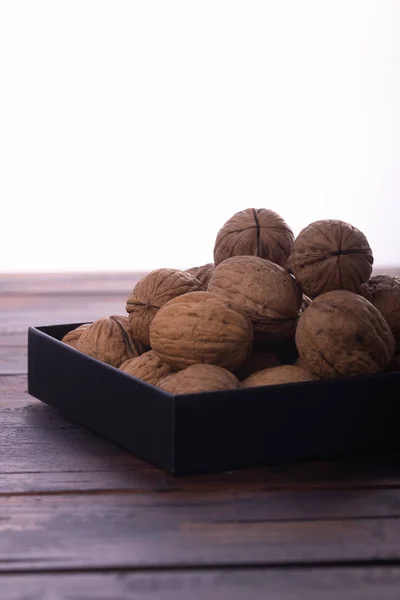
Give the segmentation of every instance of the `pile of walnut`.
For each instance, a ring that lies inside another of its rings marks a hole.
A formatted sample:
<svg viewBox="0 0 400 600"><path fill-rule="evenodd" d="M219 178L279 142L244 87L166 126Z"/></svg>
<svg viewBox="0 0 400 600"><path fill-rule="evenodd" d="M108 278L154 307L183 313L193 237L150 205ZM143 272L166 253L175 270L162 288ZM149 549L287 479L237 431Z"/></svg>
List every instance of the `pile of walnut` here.
<svg viewBox="0 0 400 600"><path fill-rule="evenodd" d="M369 374L400 369L400 279L386 275L371 277L373 260L372 252L364 234L353 226L339 220L321 220L306 226L295 240L291 229L279 215L268 209L246 209L230 218L218 233L214 249L214 263L184 271L168 268L151 271L136 284L126 303L127 316L110 316L80 327L64 336L63 341L78 350L120 369L128 374L173 394L221 390Z"/></svg>

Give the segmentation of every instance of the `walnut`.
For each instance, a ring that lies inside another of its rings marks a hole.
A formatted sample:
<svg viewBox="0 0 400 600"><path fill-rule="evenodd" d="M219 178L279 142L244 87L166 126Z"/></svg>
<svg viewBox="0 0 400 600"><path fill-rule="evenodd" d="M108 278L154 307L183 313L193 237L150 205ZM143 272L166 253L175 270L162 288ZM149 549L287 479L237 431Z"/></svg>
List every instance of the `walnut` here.
<svg viewBox="0 0 400 600"><path fill-rule="evenodd" d="M364 298L351 292L336 290L324 294L316 298L300 317L296 332L296 343L300 358L310 371L323 378L328 378L375 373L385 370L394 354L394 338L387 323L376 308Z"/></svg>
<svg viewBox="0 0 400 600"><path fill-rule="evenodd" d="M239 368L235 370L235 374L239 380L243 380L254 372L262 370L280 365L280 362L277 356L272 352L260 352L253 348L249 355Z"/></svg>
<svg viewBox="0 0 400 600"><path fill-rule="evenodd" d="M299 357L298 357L295 362L294 365L304 370L307 370L307 366L304 364L303 360Z"/></svg>
<svg viewBox="0 0 400 600"><path fill-rule="evenodd" d="M287 267L295 276L304 293L312 299L325 292L338 289L348 290L359 294L361 284L368 279L372 271L373 258L371 249L366 238L362 232L347 223L337 220L322 220L312 223L302 230L296 239L290 256L287 262Z"/></svg>
<svg viewBox="0 0 400 600"><path fill-rule="evenodd" d="M133 334L131 330L128 318L121 316L112 316L102 318L94 322L83 333L77 343L76 349L94 358L118 368L123 362L140 354L141 350L140 344L136 344Z"/></svg>
<svg viewBox="0 0 400 600"><path fill-rule="evenodd" d="M189 273L180 270L163 268L151 272L145 276L137 283L127 301L126 306L126 310L129 314L129 318L132 328L135 332L140 342L150 348L149 331L150 325L159 308L172 299L185 293L203 290L203 287L197 279Z"/></svg>
<svg viewBox="0 0 400 600"><path fill-rule="evenodd" d="M291 251L294 239L293 232L282 218L272 210L248 208L235 214L226 222L217 235L214 250L214 261L216 266L231 256L246 255L252 255L267 259L284 266Z"/></svg>
<svg viewBox="0 0 400 600"><path fill-rule="evenodd" d="M234 389L239 387L239 381L231 372L224 368L210 364L194 364L184 369L170 375L160 381L158 385L165 391L174 394L185 394L202 392Z"/></svg>
<svg viewBox="0 0 400 600"><path fill-rule="evenodd" d="M160 359L153 350L150 350L137 357L129 359L120 365L120 370L121 370L137 378L147 382L153 385L158 385L159 381L172 373L173 371L171 367Z"/></svg>
<svg viewBox="0 0 400 600"><path fill-rule="evenodd" d="M317 380L318 378L308 371L293 365L283 365L265 369L254 373L240 383L240 387L257 387L261 386L303 382Z"/></svg>
<svg viewBox="0 0 400 600"><path fill-rule="evenodd" d="M63 337L61 341L72 347L76 348L78 340L79 340L83 332L90 327L90 323L86 324L83 324L74 329L69 332Z"/></svg>
<svg viewBox="0 0 400 600"><path fill-rule="evenodd" d="M238 307L209 292L192 292L172 299L160 309L154 318L150 328L150 340L152 348L161 359L171 365L175 369L182 369L192 364L199 363L208 363L231 369L237 368L246 358L252 346L253 332L251 323L245 312Z"/></svg>
<svg viewBox="0 0 400 600"><path fill-rule="evenodd" d="M205 290L207 289L209 281L215 266L214 263L210 263L197 267L193 267L184 271L189 273L198 279Z"/></svg>
<svg viewBox="0 0 400 600"><path fill-rule="evenodd" d="M285 269L270 261L254 256L235 256L224 261L215 268L209 283L208 290L213 293L241 307L249 316L253 326L255 338L264 340L268 342L286 339L293 335L302 302L302 293L295 280Z"/></svg>
<svg viewBox="0 0 400 600"><path fill-rule="evenodd" d="M371 302L379 311L385 319L391 329L395 339L396 347L395 352L400 353L400 278L386 275L379 275L373 277L361 286L361 295Z"/></svg>
<svg viewBox="0 0 400 600"><path fill-rule="evenodd" d="M395 372L400 371L400 354L399 354L395 356L389 364L389 365L387 369L388 372Z"/></svg>

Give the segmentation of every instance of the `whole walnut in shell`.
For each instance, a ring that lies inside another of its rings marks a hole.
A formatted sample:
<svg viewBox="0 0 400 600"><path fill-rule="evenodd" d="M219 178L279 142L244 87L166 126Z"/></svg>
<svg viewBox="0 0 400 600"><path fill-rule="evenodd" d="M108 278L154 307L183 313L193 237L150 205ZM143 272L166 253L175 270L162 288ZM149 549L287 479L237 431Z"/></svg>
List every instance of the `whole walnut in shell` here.
<svg viewBox="0 0 400 600"><path fill-rule="evenodd" d="M158 385L159 381L169 375L173 372L172 368L166 363L161 360L153 350L150 350L137 357L125 361L120 367L121 370L135 377L153 385Z"/></svg>
<svg viewBox="0 0 400 600"><path fill-rule="evenodd" d="M140 344L136 343L127 317L119 316L110 316L98 320L91 324L82 334L77 343L76 349L94 358L118 368L123 362L131 358L138 356L141 350Z"/></svg>
<svg viewBox="0 0 400 600"><path fill-rule="evenodd" d="M364 298L351 292L336 290L324 294L316 298L300 317L296 332L296 343L301 362L312 372L322 378L330 378L375 373L385 370L389 364L394 352L394 338L387 323L376 308Z"/></svg>
<svg viewBox="0 0 400 600"><path fill-rule="evenodd" d="M246 358L252 346L253 332L251 323L245 312L238 307L209 292L193 292L176 297L167 303L159 310L154 318L150 328L150 340L152 348L160 358L178 370L197 363L208 363L231 369L238 367Z"/></svg>
<svg viewBox="0 0 400 600"><path fill-rule="evenodd" d="M202 392L234 389L239 387L239 380L228 370L218 366L209 364L194 364L184 369L170 375L160 381L158 385L165 391L174 394L185 394Z"/></svg>
<svg viewBox="0 0 400 600"><path fill-rule="evenodd" d="M390 363L387 369L387 371L391 372L395 372L400 371L400 354L399 354L395 356Z"/></svg>
<svg viewBox="0 0 400 600"><path fill-rule="evenodd" d="M286 339L293 335L302 302L302 293L294 278L284 269L273 262L254 256L236 256L228 259L216 266L209 282L208 291L213 293L241 307L248 315L253 325L255 338L264 340L268 342Z"/></svg>
<svg viewBox="0 0 400 600"><path fill-rule="evenodd" d="M207 289L209 281L215 266L214 263L208 263L198 267L193 267L185 271L198 279L205 290Z"/></svg>
<svg viewBox="0 0 400 600"><path fill-rule="evenodd" d="M189 273L175 269L165 268L152 271L141 279L135 286L126 303L126 310L129 314L129 318L131 326L140 342L145 346L150 347L149 331L151 323L157 312L162 306L175 297L191 292L203 290L203 287L197 279Z"/></svg>
<svg viewBox="0 0 400 600"><path fill-rule="evenodd" d="M283 219L276 213L271 210L265 209L248 208L233 215L223 226L217 235L214 250L214 261L216 265L233 256L251 255L260 257L284 266L291 251L294 239L293 232Z"/></svg>
<svg viewBox="0 0 400 600"><path fill-rule="evenodd" d="M264 352L258 351L253 348L249 355L239 368L235 370L235 374L240 381L244 379L253 373L262 370L280 365L280 361L274 352Z"/></svg>
<svg viewBox="0 0 400 600"><path fill-rule="evenodd" d="M372 251L364 234L350 224L337 220L321 220L312 223L302 230L296 239L291 253L287 262L287 267L295 276L304 293L311 298L332 290L346 290L359 293L361 286L371 275L373 260Z"/></svg>
<svg viewBox="0 0 400 600"><path fill-rule="evenodd" d="M371 302L380 312L387 322L394 336L396 345L396 353L400 352L400 278L386 275L379 275L373 277L361 286L361 295Z"/></svg>
<svg viewBox="0 0 400 600"><path fill-rule="evenodd" d="M69 332L63 337L61 341L72 347L76 348L78 341L80 338L83 332L90 327L90 323L86 324L83 324L74 329Z"/></svg>
<svg viewBox="0 0 400 600"><path fill-rule="evenodd" d="M240 387L255 387L290 383L311 381L319 379L315 375L302 368L292 365L283 365L265 369L254 373L241 382Z"/></svg>

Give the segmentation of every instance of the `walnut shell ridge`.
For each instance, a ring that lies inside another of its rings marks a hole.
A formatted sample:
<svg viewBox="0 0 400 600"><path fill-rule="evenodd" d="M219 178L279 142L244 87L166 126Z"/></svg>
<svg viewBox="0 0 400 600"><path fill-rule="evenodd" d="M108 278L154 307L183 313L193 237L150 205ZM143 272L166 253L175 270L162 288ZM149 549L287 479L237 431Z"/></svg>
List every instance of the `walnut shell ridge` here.
<svg viewBox="0 0 400 600"><path fill-rule="evenodd" d="M280 215L271 210L263 208L258 209L248 208L233 215L223 226L217 234L214 250L214 263L217 265L232 256L245 255L257 256L271 261L281 265L285 265L292 248L294 240L293 232Z"/></svg>
<svg viewBox="0 0 400 600"><path fill-rule="evenodd" d="M371 302L380 312L387 322L394 336L396 345L395 352L400 353L400 278L387 275L379 275L373 277L361 286L361 295Z"/></svg>
<svg viewBox="0 0 400 600"><path fill-rule="evenodd" d="M119 316L110 316L97 320L93 323L83 333L77 343L76 349L94 358L107 363L117 368L125 361L139 355L141 349L140 344L136 344L131 330L129 321L127 317Z"/></svg>
<svg viewBox="0 0 400 600"><path fill-rule="evenodd" d="M150 342L149 335L150 325L157 312L162 306L175 297L191 292L203 290L203 287L197 279L189 273L175 269L164 268L152 271L142 278L135 286L126 303L126 310L128 313L131 326L140 342L147 347L150 347Z"/></svg>
<svg viewBox="0 0 400 600"><path fill-rule="evenodd" d="M321 294L332 290L341 289L359 293L361 286L370 276L372 271L373 257L371 249L364 234L350 224L337 220L321 220L312 223L302 230L295 240L292 251L287 262L287 267L295 276L304 293L312 299Z"/></svg>
<svg viewBox="0 0 400 600"><path fill-rule="evenodd" d="M90 323L86 324L83 324L74 329L69 332L63 337L61 341L72 347L76 348L78 341L85 330L89 328L90 327Z"/></svg>
<svg viewBox="0 0 400 600"><path fill-rule="evenodd" d="M226 369L215 365L207 364L194 364L176 373L171 374L159 382L159 387L168 392L174 394L184 394L223 390L229 390L239 388L239 382L235 375Z"/></svg>
<svg viewBox="0 0 400 600"><path fill-rule="evenodd" d="M229 369L237 368L244 361L251 349L253 340L253 330L250 320L244 311L238 307L209 292L192 292L172 299L159 310L154 318L150 328L150 340L152 348L160 358L178 370L197 363L205 363L217 365Z"/></svg>
<svg viewBox="0 0 400 600"><path fill-rule="evenodd" d="M322 378L331 378L375 373L386 370L394 353L394 338L389 326L376 308L361 296L348 291L336 290L321 295L303 312L299 319L296 332L296 345L302 363L312 372Z"/></svg>
<svg viewBox="0 0 400 600"><path fill-rule="evenodd" d="M137 357L129 359L120 365L120 370L121 370L135 377L153 385L158 385L159 381L169 375L173 372L172 368L166 363L161 360L153 350L150 350Z"/></svg>
<svg viewBox="0 0 400 600"><path fill-rule="evenodd" d="M287 339L293 336L303 299L301 290L293 277L282 267L270 261L254 256L235 256L224 261L215 268L209 283L208 290L224 299L241 307L248 315L253 325L255 338L268 342L273 342Z"/></svg>
<svg viewBox="0 0 400 600"><path fill-rule="evenodd" d="M315 375L299 367L292 365L283 365L265 369L254 373L241 382L240 387L256 387L270 385L274 385L290 383L296 383L310 381L319 379Z"/></svg>

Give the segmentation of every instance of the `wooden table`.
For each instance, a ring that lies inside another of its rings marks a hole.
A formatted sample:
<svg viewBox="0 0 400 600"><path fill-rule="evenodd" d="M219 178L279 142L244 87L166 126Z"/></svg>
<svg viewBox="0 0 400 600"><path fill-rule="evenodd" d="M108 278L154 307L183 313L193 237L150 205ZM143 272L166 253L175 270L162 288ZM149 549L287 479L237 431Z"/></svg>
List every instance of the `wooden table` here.
<svg viewBox="0 0 400 600"><path fill-rule="evenodd" d="M71 422L27 394L26 365L26 326L90 320L107 314L124 314L124 301L135 280L134 274L105 276L0 276L0 600L96 599L186 600L197 599L331 599L397 600L400 596L400 456L373 456L316 463L244 470L237 472L181 478L169 476L109 442Z"/></svg>

